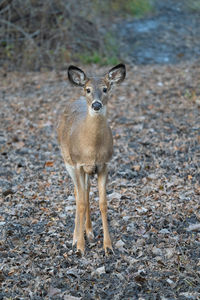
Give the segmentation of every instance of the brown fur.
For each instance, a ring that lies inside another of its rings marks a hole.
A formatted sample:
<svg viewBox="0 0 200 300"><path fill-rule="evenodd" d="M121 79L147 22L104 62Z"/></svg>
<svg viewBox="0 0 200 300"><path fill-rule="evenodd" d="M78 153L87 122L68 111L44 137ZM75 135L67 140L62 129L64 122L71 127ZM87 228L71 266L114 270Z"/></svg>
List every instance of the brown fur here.
<svg viewBox="0 0 200 300"><path fill-rule="evenodd" d="M111 130L107 122L107 118L104 116L99 116L91 117L87 112L87 103L85 99L79 99L79 100L69 103L66 108L64 113L61 118L58 128L58 138L60 143L63 156L65 162L71 165L78 164L83 165L87 165L92 167L99 164L106 163L110 160L113 150L113 146L112 135Z"/></svg>
<svg viewBox="0 0 200 300"><path fill-rule="evenodd" d="M73 66L69 66L68 76L70 81L74 84L83 87L85 96L75 101L71 101L67 104L64 112L60 119L57 131L62 154L67 167L74 182L75 186L76 206L76 216L73 240L73 244L77 243L77 250L84 253L84 230L88 238L93 237L92 224L90 218L89 193L90 186L88 174L90 175L94 173L98 173L98 182L100 203L99 203L102 217L104 236L104 248L106 252L108 248L112 250L112 246L109 234L107 220L107 207L106 192L107 170L107 163L111 158L113 151L113 140L111 130L107 121L107 105L109 92L113 83L117 83L121 81L125 78L125 65L119 65L109 71L107 75L103 77L96 77L88 78L82 70ZM92 106L94 102L101 103L101 109L97 110Z"/></svg>

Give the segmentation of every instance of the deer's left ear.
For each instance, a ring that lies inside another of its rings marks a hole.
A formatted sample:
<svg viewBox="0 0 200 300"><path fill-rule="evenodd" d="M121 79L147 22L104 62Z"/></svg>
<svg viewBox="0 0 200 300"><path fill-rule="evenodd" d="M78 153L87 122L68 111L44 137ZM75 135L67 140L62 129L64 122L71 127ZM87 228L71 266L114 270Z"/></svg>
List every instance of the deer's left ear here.
<svg viewBox="0 0 200 300"><path fill-rule="evenodd" d="M114 67L107 73L107 77L108 81L112 84L117 84L121 82L125 79L126 73L126 68L124 64L118 64L118 65Z"/></svg>

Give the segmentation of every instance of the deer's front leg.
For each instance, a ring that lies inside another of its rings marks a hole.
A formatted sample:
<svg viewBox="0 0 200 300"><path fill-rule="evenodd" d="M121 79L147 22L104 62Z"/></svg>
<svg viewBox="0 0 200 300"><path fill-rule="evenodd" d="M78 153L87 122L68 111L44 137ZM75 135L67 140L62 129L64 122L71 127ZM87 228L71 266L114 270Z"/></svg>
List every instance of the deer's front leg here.
<svg viewBox="0 0 200 300"><path fill-rule="evenodd" d="M76 203L76 211L75 222L75 226L73 236L73 242L72 246L76 246L74 245L78 242L77 241L79 230L80 224L78 211L77 207L78 199L78 175L74 166L70 165L67 163L65 163L66 167L67 170L74 184L74 191Z"/></svg>
<svg viewBox="0 0 200 300"><path fill-rule="evenodd" d="M76 215L75 226L75 230L74 234L76 235L77 243L77 251L80 251L82 255L83 253L84 255L85 245L84 234L85 228L85 224L86 206L87 206L85 194L85 175L82 167L76 169L77 186L76 193Z"/></svg>
<svg viewBox="0 0 200 300"><path fill-rule="evenodd" d="M106 191L107 173L107 169L105 164L104 167L102 169L98 170L98 179L99 197L99 205L101 213L102 219L103 228L104 240L104 249L106 254L108 253L108 249L109 249L113 252L110 236L108 228L107 213L107 204Z"/></svg>

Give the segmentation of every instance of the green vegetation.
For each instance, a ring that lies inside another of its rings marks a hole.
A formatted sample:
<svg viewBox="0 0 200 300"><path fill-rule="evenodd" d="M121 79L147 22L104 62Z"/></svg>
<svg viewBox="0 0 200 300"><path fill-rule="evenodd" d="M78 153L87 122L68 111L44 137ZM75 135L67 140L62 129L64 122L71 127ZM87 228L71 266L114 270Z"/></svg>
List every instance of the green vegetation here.
<svg viewBox="0 0 200 300"><path fill-rule="evenodd" d="M97 0L93 2L92 10L93 8L93 15L97 15L97 14L106 16L106 18L110 18L110 12L112 12L116 15L120 17L125 17L123 16L130 15L136 17L134 18L139 18L153 11L153 1L147 0L130 0L120 1L122 0L101 1L101 2ZM116 38L115 37L113 32L108 31L105 35L101 37L103 44L103 49L101 48L97 50L89 52L87 49L80 53L78 53L76 57L84 64L88 64L93 63L101 65L113 65L119 63L120 59L119 56L119 46Z"/></svg>
<svg viewBox="0 0 200 300"><path fill-rule="evenodd" d="M101 65L114 65L118 63L119 63L119 57L118 55L119 51L119 47L117 43L117 41L112 32L107 32L102 38L102 40L103 46L96 50L89 52L87 49L82 52L77 54L76 57L81 63L85 64L89 64L93 63Z"/></svg>
<svg viewBox="0 0 200 300"><path fill-rule="evenodd" d="M186 7L190 10L194 12L198 12L196 13L200 12L200 0L186 0L185 3Z"/></svg>
<svg viewBox="0 0 200 300"><path fill-rule="evenodd" d="M155 0L123 0L125 1L117 0L112 0L108 1L104 0L100 1L99 0L95 0L91 3L93 3L92 8L95 13L96 11L101 14L109 16L113 13L118 16L130 15L134 17L139 18L144 16L149 13L153 12L153 4Z"/></svg>
<svg viewBox="0 0 200 300"><path fill-rule="evenodd" d="M81 63L85 64L89 64L93 63L98 64L103 66L104 65L114 65L119 63L119 59L115 56L104 56L99 53L95 51L91 54L88 53L78 54L77 57L80 61Z"/></svg>
<svg viewBox="0 0 200 300"><path fill-rule="evenodd" d="M152 1L146 0L127 0L129 1L125 1L125 7L126 11L135 17L139 18L142 17L147 14L153 11L153 8Z"/></svg>

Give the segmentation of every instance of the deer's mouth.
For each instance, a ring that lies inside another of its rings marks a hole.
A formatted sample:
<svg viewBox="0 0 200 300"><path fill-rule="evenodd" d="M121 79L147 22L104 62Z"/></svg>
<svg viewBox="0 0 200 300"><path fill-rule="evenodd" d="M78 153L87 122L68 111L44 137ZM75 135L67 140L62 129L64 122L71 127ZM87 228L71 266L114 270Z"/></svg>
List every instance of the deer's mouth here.
<svg viewBox="0 0 200 300"><path fill-rule="evenodd" d="M97 102L99 103L98 105L93 103L95 103L94 101L91 106L89 108L89 114L92 116L100 116L98 115L106 116L107 110L107 106L102 104L101 102Z"/></svg>

